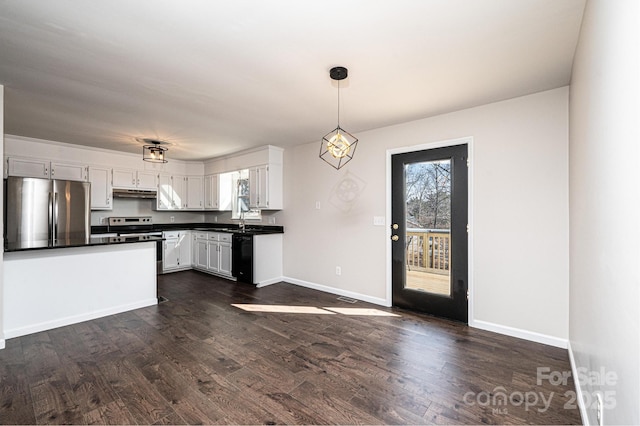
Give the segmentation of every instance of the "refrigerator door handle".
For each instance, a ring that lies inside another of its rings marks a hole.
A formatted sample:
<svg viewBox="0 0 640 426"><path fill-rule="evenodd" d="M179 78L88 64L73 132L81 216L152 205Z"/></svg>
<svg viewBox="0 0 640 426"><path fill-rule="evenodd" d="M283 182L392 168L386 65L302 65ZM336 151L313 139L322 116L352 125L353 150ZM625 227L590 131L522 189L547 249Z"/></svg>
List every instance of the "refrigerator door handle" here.
<svg viewBox="0 0 640 426"><path fill-rule="evenodd" d="M53 193L49 191L48 198L48 231L49 239L52 243L53 239Z"/></svg>
<svg viewBox="0 0 640 426"><path fill-rule="evenodd" d="M53 196L53 226L52 239L54 243L57 239L58 217L59 210L58 205L58 193L54 191Z"/></svg>

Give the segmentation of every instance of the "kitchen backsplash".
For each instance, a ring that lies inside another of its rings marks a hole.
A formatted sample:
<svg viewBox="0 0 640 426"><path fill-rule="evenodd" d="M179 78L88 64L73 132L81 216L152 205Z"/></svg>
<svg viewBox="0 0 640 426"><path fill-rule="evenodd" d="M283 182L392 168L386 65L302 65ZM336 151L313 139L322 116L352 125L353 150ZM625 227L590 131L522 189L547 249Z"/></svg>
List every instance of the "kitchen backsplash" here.
<svg viewBox="0 0 640 426"><path fill-rule="evenodd" d="M236 223L239 221L231 219L231 212L209 212L187 211L160 211L152 210L156 199L113 198L113 210L109 211L91 211L91 226L105 225L106 223L102 221L109 217L116 216L151 216L154 223L199 223L203 222ZM282 225L277 220L278 211L263 211L262 217L262 221L248 221L249 223L262 224L266 225L271 224Z"/></svg>
<svg viewBox="0 0 640 426"><path fill-rule="evenodd" d="M91 226L101 225L105 225L106 223L101 222L101 218L106 218L114 216L151 216L154 223L171 223L171 217L174 217L173 223L191 223L204 221L204 212L174 211L156 211L152 209L156 199L139 199L113 198L113 210L109 211L91 211Z"/></svg>

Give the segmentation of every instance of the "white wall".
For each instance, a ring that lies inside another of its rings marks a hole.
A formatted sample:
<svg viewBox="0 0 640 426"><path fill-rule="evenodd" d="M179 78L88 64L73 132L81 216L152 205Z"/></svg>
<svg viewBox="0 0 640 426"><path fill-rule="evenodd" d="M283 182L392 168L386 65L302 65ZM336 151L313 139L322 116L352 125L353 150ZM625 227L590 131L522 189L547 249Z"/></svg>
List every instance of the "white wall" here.
<svg viewBox="0 0 640 426"><path fill-rule="evenodd" d="M570 97L570 343L576 366L597 372L602 368L617 375L617 380L608 383L582 384L581 389L587 401L593 399L596 393L613 396L613 407L604 411L604 424L640 424L640 418L640 192L640 174L638 165L640 138L640 64L640 3L636 0L588 0L573 68ZM597 424L595 407L587 407L588 418L585 423Z"/></svg>
<svg viewBox="0 0 640 426"><path fill-rule="evenodd" d="M356 134L360 140L354 160L337 172L318 158L319 142L285 150L285 208L280 216L285 227L284 274L295 282L322 287L337 293L349 293L364 299L384 303L387 289L386 227L373 226L373 216L385 216L386 150L469 136L474 139L473 196L473 246L474 268L470 273L473 284L473 325L563 346L568 336L568 91L567 87L404 124ZM335 266L342 266L342 276L335 276ZM320 201L320 210L314 207Z"/></svg>
<svg viewBox="0 0 640 426"><path fill-rule="evenodd" d="M0 251L0 350L5 347L4 327L3 322L4 313L2 310L4 294L3 267L3 251ZM4 86L0 84L0 158L2 158L4 147ZM3 205L4 196L3 191L4 186L0 186L0 205ZM4 223L3 213L5 209L1 208L0 211L0 223ZM4 241L3 228L5 227L0 227L0 241ZM4 176L3 167L4 169L4 160L0 166L0 170Z"/></svg>

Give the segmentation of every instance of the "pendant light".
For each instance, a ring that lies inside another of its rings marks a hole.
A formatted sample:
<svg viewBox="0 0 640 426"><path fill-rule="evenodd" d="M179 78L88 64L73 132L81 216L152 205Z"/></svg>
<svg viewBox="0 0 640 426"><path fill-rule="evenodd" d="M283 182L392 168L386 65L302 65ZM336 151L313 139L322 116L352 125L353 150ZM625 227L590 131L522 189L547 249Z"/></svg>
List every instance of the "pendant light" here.
<svg viewBox="0 0 640 426"><path fill-rule="evenodd" d="M345 79L348 75L348 70L344 67L335 67L330 70L330 78L338 82L338 123L337 127L322 138L319 157L336 169L339 169L347 163L353 158L358 140L351 134L340 127L340 81Z"/></svg>
<svg viewBox="0 0 640 426"><path fill-rule="evenodd" d="M165 157L165 153L169 149L162 145L170 145L170 143L164 141L148 138L137 138L138 141L144 143L143 148L143 160L148 162L157 163L167 163L168 161Z"/></svg>

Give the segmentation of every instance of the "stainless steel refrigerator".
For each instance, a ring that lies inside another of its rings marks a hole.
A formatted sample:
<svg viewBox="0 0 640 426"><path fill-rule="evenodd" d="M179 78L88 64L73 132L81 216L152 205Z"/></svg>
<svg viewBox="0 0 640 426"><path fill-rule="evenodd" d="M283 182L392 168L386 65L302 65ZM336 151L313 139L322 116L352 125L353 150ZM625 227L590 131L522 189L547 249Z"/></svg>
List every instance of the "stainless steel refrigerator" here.
<svg viewBox="0 0 640 426"><path fill-rule="evenodd" d="M39 246L48 241L47 245L53 246L88 241L90 234L90 183L85 182L19 177L8 177L7 181L5 202L6 212L5 222L6 226L5 234L7 243L20 243L24 246Z"/></svg>

